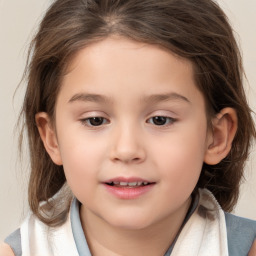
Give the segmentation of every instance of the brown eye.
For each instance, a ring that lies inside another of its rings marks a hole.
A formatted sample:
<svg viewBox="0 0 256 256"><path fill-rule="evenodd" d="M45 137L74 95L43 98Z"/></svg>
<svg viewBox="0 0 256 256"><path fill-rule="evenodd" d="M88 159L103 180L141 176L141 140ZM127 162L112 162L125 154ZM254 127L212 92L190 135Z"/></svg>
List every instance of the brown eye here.
<svg viewBox="0 0 256 256"><path fill-rule="evenodd" d="M157 116L152 118L154 119L152 120L155 125L165 125L167 121L167 118L162 116Z"/></svg>
<svg viewBox="0 0 256 256"><path fill-rule="evenodd" d="M108 121L105 118L101 117L89 117L91 118L87 118L83 120L82 119L82 123L88 126L100 126L106 123Z"/></svg>
<svg viewBox="0 0 256 256"><path fill-rule="evenodd" d="M150 123L157 126L162 126L174 123L175 121L175 119L170 117L160 116L155 116L151 118L147 121Z"/></svg>

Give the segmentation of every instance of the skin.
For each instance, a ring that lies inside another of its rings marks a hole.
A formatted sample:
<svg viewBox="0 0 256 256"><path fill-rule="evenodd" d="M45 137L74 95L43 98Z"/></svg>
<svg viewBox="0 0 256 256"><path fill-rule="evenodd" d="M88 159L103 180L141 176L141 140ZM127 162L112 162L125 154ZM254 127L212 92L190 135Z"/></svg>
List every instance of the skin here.
<svg viewBox="0 0 256 256"><path fill-rule="evenodd" d="M12 250L9 245L8 245L4 243L0 243L0 256L15 256Z"/></svg>
<svg viewBox="0 0 256 256"><path fill-rule="evenodd" d="M62 86L57 98L55 121L54 125L46 113L37 114L36 119L40 134L46 149L54 162L59 165L63 165L68 184L75 195L82 204L80 214L83 228L93 255L163 255L179 231L191 203L191 194L197 183L203 162L215 164L222 160L228 153L237 128L237 121L235 111L229 108L223 109L212 121L212 127L208 128L204 97L195 84L192 64L159 47L140 43L121 38L109 38L100 42L92 44L79 52L70 64L69 71L63 79ZM108 192L104 183L118 177L130 178L135 177L155 183L150 190L135 199L121 199ZM97 126L92 125L92 117L101 117L103 122ZM163 117L164 124L155 123L155 117Z"/></svg>
<svg viewBox="0 0 256 256"><path fill-rule="evenodd" d="M255 240L248 255L249 256L256 256L256 240Z"/></svg>

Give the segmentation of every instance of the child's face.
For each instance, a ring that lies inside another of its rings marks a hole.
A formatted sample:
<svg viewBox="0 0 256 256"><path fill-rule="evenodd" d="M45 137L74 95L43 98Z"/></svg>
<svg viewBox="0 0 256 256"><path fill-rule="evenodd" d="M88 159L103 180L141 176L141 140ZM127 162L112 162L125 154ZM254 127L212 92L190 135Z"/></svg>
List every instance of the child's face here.
<svg viewBox="0 0 256 256"><path fill-rule="evenodd" d="M60 159L63 164L68 183L75 195L82 204L81 214L98 218L114 226L136 229L147 227L167 219L175 219L185 215L190 203L190 197L199 177L207 148L210 143L211 137L208 133L204 98L201 92L196 87L191 63L155 46L140 43L118 38L112 38L93 44L78 53L70 66L69 73L65 76L56 104L56 129ZM131 182L130 186L123 186L126 182Z"/></svg>

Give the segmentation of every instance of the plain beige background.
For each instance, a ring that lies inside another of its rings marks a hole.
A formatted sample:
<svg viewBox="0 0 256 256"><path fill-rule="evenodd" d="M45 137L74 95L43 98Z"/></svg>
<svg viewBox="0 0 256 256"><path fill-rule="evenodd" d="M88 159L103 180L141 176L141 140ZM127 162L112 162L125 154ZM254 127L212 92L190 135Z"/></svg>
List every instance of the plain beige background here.
<svg viewBox="0 0 256 256"><path fill-rule="evenodd" d="M26 52L30 41L44 12L50 4L51 0L0 0L0 108L0 118L1 122L0 131L0 225L0 240L2 240L11 232L18 227L27 210L26 195L27 168L27 162L26 157L23 161L22 167L18 161L17 146L17 138L14 127L18 117L19 110L24 92L24 85L17 91L15 99L13 96L22 74L25 65L26 57ZM251 106L256 112L256 18L255 14L256 10L256 1L252 0L219 0L219 2L226 12L230 19L237 34L239 34L239 41L243 52L245 69L250 86L246 83L246 91L248 94ZM239 202L234 212L241 216L256 219L256 149L254 149L246 169L246 176L247 180L242 187L242 191Z"/></svg>

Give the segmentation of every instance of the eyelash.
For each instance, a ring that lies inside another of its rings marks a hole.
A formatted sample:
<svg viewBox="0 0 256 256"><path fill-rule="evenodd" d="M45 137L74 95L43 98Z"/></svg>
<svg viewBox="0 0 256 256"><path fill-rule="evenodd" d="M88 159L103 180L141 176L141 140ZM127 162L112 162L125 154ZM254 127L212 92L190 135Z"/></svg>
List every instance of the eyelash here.
<svg viewBox="0 0 256 256"><path fill-rule="evenodd" d="M178 120L177 119L170 117L166 116L162 116L161 115L157 116L154 116L148 119L147 122L148 123L158 126L165 126L163 127L171 125L175 122ZM161 119L157 121L161 121L159 122L164 121L164 123L162 124L157 124L154 122L154 118L156 122L158 118L159 119Z"/></svg>
<svg viewBox="0 0 256 256"><path fill-rule="evenodd" d="M99 127L107 123L109 123L109 122L106 118L98 116L94 116L96 117L92 117L83 119L80 120L83 125L90 127ZM100 124L94 125L90 122L94 121L92 120L97 121L97 118L99 122L100 120Z"/></svg>
<svg viewBox="0 0 256 256"><path fill-rule="evenodd" d="M171 125L175 122L177 121L177 119L165 116L160 116L160 115L158 116L154 116L146 120L146 122L156 126L161 126L163 127ZM83 125L90 127L99 127L105 124L109 123L109 122L106 118L98 116L94 116L96 117L92 117L83 119L80 120ZM99 123L97 124L93 124L91 123L95 121ZM158 125L157 123L158 121Z"/></svg>

